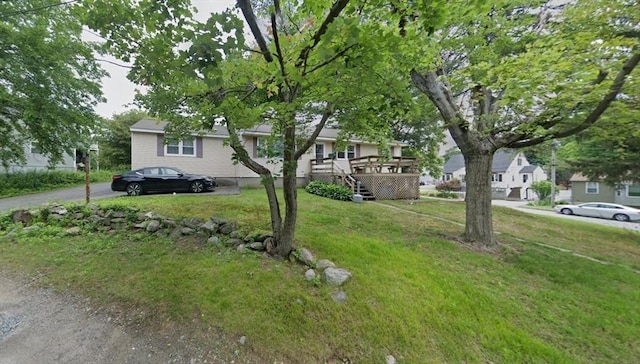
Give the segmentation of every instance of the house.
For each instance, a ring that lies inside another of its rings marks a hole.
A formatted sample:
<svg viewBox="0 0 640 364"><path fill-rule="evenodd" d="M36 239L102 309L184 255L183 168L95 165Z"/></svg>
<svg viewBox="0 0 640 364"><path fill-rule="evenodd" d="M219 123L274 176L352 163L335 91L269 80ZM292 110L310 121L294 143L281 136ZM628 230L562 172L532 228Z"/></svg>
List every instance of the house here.
<svg viewBox="0 0 640 364"><path fill-rule="evenodd" d="M76 171L76 157L69 154L65 154L62 161L54 165L51 165L48 157L42 154L39 148L33 143L29 143L23 147L25 148L24 154L26 158L25 164L10 164L7 172L24 172L36 170L44 170L49 169L73 171Z"/></svg>
<svg viewBox="0 0 640 364"><path fill-rule="evenodd" d="M260 186L260 176L241 164L233 161L233 149L224 142L229 136L227 129L223 126L218 127L216 131L202 135L196 134L189 140L176 141L166 138L164 129L168 122L143 119L131 126L132 169L155 165L174 166L192 173L215 176L219 185ZM299 185L305 185L310 179L313 160L331 159L335 165L350 174L351 170L350 159L380 154L376 144L354 139L344 149L336 150L338 130L324 127L311 149L299 159L296 173ZM241 137L246 149L256 161L270 169L275 176L281 173L282 165L280 161L267 158L265 154L271 129L268 125L263 125L251 130L244 130ZM390 146L391 156L400 157L402 144L396 143Z"/></svg>
<svg viewBox="0 0 640 364"><path fill-rule="evenodd" d="M530 189L533 182L547 180L547 175L541 167L530 164L524 154L520 152L512 150L499 150L494 155L492 166L491 184L493 192L493 198L536 199L535 193ZM466 172L463 154L458 153L451 156L446 162L443 168L443 172L442 181L448 181L454 179L459 179L464 186Z"/></svg>
<svg viewBox="0 0 640 364"><path fill-rule="evenodd" d="M640 183L627 182L614 186L606 183L600 180L593 180L577 172L570 178L571 186L571 197L572 203L577 204L587 202L604 202L615 203L630 206L640 207Z"/></svg>

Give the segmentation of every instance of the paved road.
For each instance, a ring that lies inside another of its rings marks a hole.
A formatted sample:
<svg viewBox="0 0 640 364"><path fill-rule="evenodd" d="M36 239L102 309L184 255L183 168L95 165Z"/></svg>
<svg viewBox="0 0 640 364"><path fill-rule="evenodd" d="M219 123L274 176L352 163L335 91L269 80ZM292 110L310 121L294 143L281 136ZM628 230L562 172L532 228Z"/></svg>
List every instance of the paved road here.
<svg viewBox="0 0 640 364"><path fill-rule="evenodd" d="M79 186L77 187L67 188L58 190L22 196L0 199L0 213L5 213L16 209L37 207L47 203L58 202L62 203L75 202L85 202L86 194L85 186ZM104 198L121 196L125 196L126 192L115 192L110 190L110 182L98 183L90 185L90 201ZM239 187L230 187L224 186L216 188L215 192L209 192L206 194L240 194Z"/></svg>
<svg viewBox="0 0 640 364"><path fill-rule="evenodd" d="M36 207L46 203L55 202L68 202L85 201L86 195L85 186L74 187L34 194L0 199L0 214L14 209ZM98 183L90 185L90 199L92 200L123 195L123 192L115 192L111 191L109 182L104 183Z"/></svg>
<svg viewBox="0 0 640 364"><path fill-rule="evenodd" d="M537 209L527 205L527 201L492 200L492 204L496 206L504 206L516 209L524 212L541 215L551 216L559 218L568 219L603 225L618 227L633 230L640 232L640 222L623 222L619 221L595 218L570 215L565 215L559 214L553 211Z"/></svg>

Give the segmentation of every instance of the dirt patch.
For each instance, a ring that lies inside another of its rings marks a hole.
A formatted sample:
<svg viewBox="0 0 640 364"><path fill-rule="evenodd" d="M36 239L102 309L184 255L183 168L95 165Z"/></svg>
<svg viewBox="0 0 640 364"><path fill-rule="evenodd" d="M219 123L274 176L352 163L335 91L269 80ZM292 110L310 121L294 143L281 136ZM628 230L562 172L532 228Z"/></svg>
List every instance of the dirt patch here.
<svg viewBox="0 0 640 364"><path fill-rule="evenodd" d="M0 364L63 363L234 363L253 363L263 361L252 354L250 346L238 344L237 339L228 340L215 328L203 328L197 319L190 325L179 325L155 315L140 310L126 311L96 307L88 300L57 292L52 289L39 287L35 280L28 280L0 271Z"/></svg>

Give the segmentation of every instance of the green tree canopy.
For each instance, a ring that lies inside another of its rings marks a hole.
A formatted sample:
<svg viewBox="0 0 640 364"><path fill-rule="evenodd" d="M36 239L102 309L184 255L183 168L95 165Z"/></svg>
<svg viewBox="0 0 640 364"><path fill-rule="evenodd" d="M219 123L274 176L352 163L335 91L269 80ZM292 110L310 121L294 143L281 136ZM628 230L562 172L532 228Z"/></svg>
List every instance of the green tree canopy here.
<svg viewBox="0 0 640 364"><path fill-rule="evenodd" d="M130 127L141 119L148 117L146 112L138 110L133 110L114 115L103 123L103 130L98 140L100 151L100 163L103 168L115 168L131 165L131 134Z"/></svg>
<svg viewBox="0 0 640 364"><path fill-rule="evenodd" d="M420 45L409 39L406 43L414 45L415 67L411 74L415 84L426 94L438 109L447 127L465 158L467 184L465 240L486 246L495 246L491 216L491 159L498 148L517 148L531 146L578 133L595 124L616 99L628 78L635 79L634 71L640 59L640 49L637 27L640 17L640 8L633 2L622 0L587 0L571 2L509 0L488 4L484 13L471 12L465 1L450 1L447 10L459 15L449 17L445 25ZM421 26L418 13L416 28Z"/></svg>
<svg viewBox="0 0 640 364"><path fill-rule="evenodd" d="M43 154L48 155L52 164L60 160L65 153L69 153L80 144L87 142L98 120L92 108L102 99L100 80L106 73L96 64L91 46L81 39L82 26L78 18L70 13L70 5L51 0L9 0L0 2L0 133L4 136L0 152L0 162L6 167L12 163L23 163L25 159L25 145L36 144Z"/></svg>
<svg viewBox="0 0 640 364"><path fill-rule="evenodd" d="M136 2L93 0L81 4L87 12L87 24L108 39L106 45L112 54L135 65L128 76L131 80L147 87L148 92L137 99L141 105L170 124L169 131L175 135L226 127L230 133L229 143L234 150L236 160L262 177L269 200L275 242L269 249L269 253L287 256L292 246L297 215L296 174L298 159L311 147L322 128L331 125L339 128L341 141L355 135L383 145L392 138L391 123L404 119L415 120L420 118L427 100L425 96L411 91L411 82L394 63L401 51L394 35L398 33L397 25L406 11L380 0L364 3L345 0L281 1L259 2L267 18L258 20L251 1L238 1L238 7L253 36L253 43L245 42L242 23L234 10L212 15L204 22L195 21L188 1L161 2L146 0ZM264 124L271 126L272 137L283 145L281 178L284 192L285 208L283 219L274 183L274 176L269 169L257 162L245 148L241 136L242 131ZM431 8L431 14L422 19L426 23L439 21L443 6ZM369 21L380 15L385 15L385 22Z"/></svg>

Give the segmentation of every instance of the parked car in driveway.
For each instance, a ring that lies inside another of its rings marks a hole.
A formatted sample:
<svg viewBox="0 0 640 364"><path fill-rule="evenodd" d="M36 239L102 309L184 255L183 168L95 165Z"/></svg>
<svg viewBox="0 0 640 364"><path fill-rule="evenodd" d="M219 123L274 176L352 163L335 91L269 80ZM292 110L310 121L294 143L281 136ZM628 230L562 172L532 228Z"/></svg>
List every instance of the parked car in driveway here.
<svg viewBox="0 0 640 364"><path fill-rule="evenodd" d="M559 205L555 206L555 211L562 214L569 215L576 215L612 219L620 221L640 221L640 210L630 207L618 204L597 202L589 202L576 205Z"/></svg>
<svg viewBox="0 0 640 364"><path fill-rule="evenodd" d="M111 190L116 191L120 191L127 192L128 195L138 195L149 192L192 192L197 193L214 190L216 186L216 181L214 177L190 174L174 167L143 167L145 168L136 169L125 173L112 176Z"/></svg>

